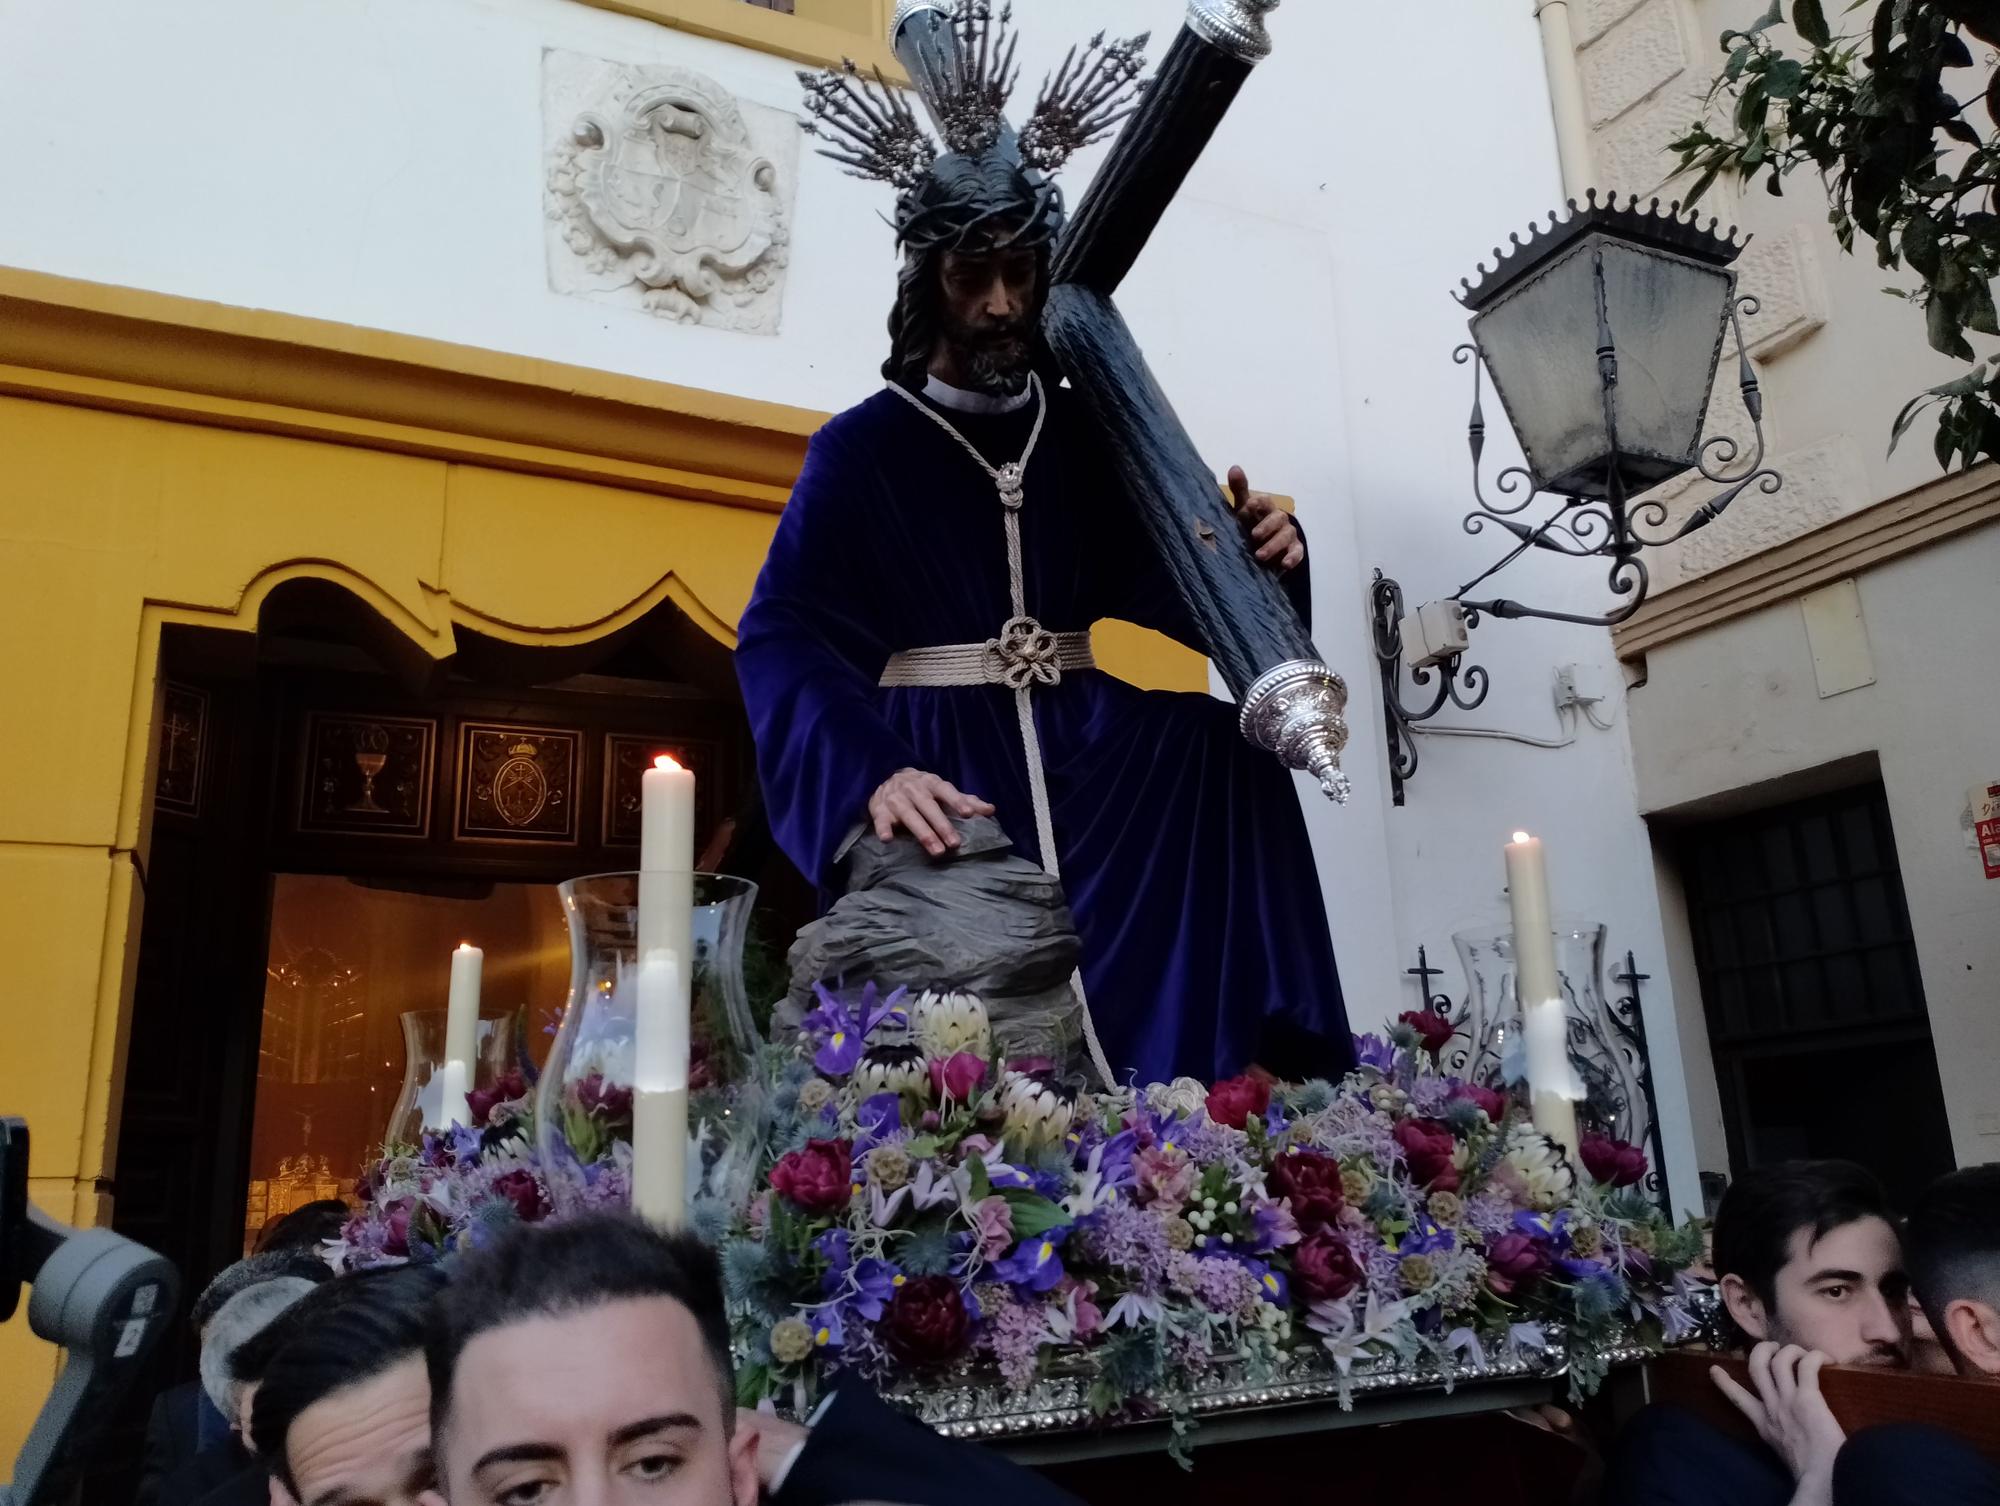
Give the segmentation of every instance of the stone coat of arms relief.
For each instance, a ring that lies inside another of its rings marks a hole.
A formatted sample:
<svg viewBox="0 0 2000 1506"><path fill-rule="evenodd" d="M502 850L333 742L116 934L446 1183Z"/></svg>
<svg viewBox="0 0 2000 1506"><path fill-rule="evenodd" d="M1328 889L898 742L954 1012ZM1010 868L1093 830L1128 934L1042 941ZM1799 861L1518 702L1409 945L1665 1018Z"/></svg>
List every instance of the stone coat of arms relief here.
<svg viewBox="0 0 2000 1506"><path fill-rule="evenodd" d="M797 163L797 122L786 112L740 102L717 82L690 69L665 65L622 65L552 49L544 53L543 89L549 284L557 292L640 308L678 322L772 336L779 327Z"/></svg>

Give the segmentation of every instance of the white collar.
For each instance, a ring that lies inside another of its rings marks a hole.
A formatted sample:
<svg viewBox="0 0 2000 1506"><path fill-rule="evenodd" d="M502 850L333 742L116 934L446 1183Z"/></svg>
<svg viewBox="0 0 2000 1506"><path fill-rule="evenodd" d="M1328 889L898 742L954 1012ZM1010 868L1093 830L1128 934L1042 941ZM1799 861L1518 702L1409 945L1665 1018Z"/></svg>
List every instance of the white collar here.
<svg viewBox="0 0 2000 1506"><path fill-rule="evenodd" d="M928 375L923 395L943 408L963 413L992 415L1016 412L1026 407L1032 398L1032 388L1024 384L1020 393L1002 396L971 391L948 384L935 375Z"/></svg>

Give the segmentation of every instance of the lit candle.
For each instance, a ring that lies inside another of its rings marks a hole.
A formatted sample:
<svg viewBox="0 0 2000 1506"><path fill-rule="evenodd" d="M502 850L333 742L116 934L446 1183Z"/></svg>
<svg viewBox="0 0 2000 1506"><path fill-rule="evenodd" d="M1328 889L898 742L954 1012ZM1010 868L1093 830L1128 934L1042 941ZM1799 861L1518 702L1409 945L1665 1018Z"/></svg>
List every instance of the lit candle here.
<svg viewBox="0 0 2000 1506"><path fill-rule="evenodd" d="M694 799L694 776L664 755L642 777L642 831L637 924L637 963L634 986L633 1208L644 1217L671 1229L685 1223L691 1015Z"/></svg>
<svg viewBox="0 0 2000 1506"><path fill-rule="evenodd" d="M1580 1145L1575 1114L1576 1080L1568 1049L1567 1020L1556 960L1553 922L1542 842L1519 831L1505 851L1516 970L1516 992L1522 1015L1523 1044L1533 1123L1574 1158Z"/></svg>
<svg viewBox="0 0 2000 1506"><path fill-rule="evenodd" d="M471 1125L467 1096L474 1083L473 1065L477 1056L478 1027L483 969L483 951L464 942L452 954L444 1055L445 1080L439 1115L445 1125Z"/></svg>

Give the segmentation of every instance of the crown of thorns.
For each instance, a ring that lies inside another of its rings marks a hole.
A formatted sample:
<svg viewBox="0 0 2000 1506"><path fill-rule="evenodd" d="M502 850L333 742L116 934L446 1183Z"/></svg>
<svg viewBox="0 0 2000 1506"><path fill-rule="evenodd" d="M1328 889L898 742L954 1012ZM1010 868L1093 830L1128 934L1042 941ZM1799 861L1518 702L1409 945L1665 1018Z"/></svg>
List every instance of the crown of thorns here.
<svg viewBox="0 0 2000 1506"><path fill-rule="evenodd" d="M804 131L825 142L821 154L841 164L851 176L888 183L907 195L924 181L939 156L939 144L919 123L905 96L889 86L878 69L866 78L850 60L839 69L799 73L809 115ZM1033 173L1054 174L1077 152L1108 135L1131 114L1146 84L1140 78L1148 35L1110 42L1101 32L1083 47L1072 47L1061 66L1045 80L1038 101L1015 141L1021 167ZM948 153L975 157L993 149L1009 134L1005 111L1019 78L1011 2L995 13L986 0L966 0L945 20L955 39L951 65L935 84L929 102Z"/></svg>

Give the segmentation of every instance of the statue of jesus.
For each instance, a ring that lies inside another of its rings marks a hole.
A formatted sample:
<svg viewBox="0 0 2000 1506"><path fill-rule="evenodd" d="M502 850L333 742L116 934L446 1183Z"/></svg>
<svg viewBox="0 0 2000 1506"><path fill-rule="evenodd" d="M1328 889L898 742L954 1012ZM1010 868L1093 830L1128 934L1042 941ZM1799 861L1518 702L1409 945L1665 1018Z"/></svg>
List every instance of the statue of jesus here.
<svg viewBox="0 0 2000 1506"><path fill-rule="evenodd" d="M904 257L883 390L831 420L814 438L740 627L736 661L777 841L827 896L842 891L842 857L857 834L906 835L940 863L961 843L956 821L988 814L1063 883L1082 943L1081 986L1100 1072L1145 1084L1187 1074L1207 1081L1257 1067L1291 1080L1347 1071L1353 1051L1313 856L1291 775L1239 736L1233 707L1202 693L1144 692L1094 667L1089 632L1100 618L1139 623L1205 651L1080 405L1049 369L1035 337L1063 200L1003 128L983 149L949 151L902 178L896 226ZM1306 544L1296 522L1235 469L1227 477L1243 532L1213 547L1248 549L1282 580L1303 616L1310 607Z"/></svg>

